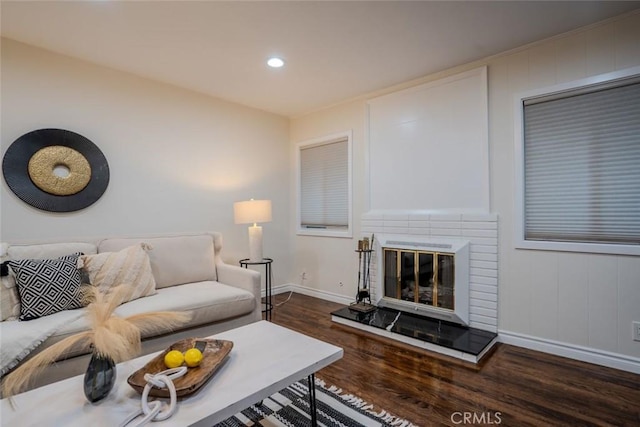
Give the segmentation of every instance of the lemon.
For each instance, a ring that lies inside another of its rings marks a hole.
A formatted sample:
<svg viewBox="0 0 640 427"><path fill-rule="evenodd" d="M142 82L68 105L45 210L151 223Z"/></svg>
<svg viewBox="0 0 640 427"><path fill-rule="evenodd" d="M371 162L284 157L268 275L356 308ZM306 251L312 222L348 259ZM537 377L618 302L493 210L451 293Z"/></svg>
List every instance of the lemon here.
<svg viewBox="0 0 640 427"><path fill-rule="evenodd" d="M164 358L164 362L167 368L176 368L182 365L185 359L183 355L180 351L176 350L171 350L166 354Z"/></svg>
<svg viewBox="0 0 640 427"><path fill-rule="evenodd" d="M195 348L191 348L184 353L184 359L188 367L194 367L198 366L201 362L203 358L203 355L200 350L199 350Z"/></svg>

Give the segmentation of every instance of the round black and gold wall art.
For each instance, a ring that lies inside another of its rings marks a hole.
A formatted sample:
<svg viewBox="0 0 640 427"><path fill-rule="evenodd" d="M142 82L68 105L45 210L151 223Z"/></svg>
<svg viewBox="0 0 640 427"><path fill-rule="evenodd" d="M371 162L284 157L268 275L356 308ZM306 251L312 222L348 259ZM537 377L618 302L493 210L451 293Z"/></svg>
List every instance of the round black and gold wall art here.
<svg viewBox="0 0 640 427"><path fill-rule="evenodd" d="M2 167L5 180L10 188L21 200L39 209L54 212L70 212L84 209L98 200L106 190L109 180L109 169L107 161L100 149L92 142L83 136L67 130L57 129L39 129L23 135L13 142L4 155Z"/></svg>

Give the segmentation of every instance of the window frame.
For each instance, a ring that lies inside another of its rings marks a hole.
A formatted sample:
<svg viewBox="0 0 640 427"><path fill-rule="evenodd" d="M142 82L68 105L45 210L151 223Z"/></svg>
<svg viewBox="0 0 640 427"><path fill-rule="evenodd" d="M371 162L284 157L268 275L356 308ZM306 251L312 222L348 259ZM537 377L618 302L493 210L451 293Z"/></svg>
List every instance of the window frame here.
<svg viewBox="0 0 640 427"><path fill-rule="evenodd" d="M529 99L547 96L560 95L564 92L580 89L589 90L590 86L605 84L617 80L625 79L640 75L640 66L626 69L547 87L540 88L516 94L514 98L515 185L514 234L515 249L549 250L554 251L622 255L640 255L640 245L576 242L567 242L532 240L525 240L525 207L524 193L525 189L524 110L524 102Z"/></svg>
<svg viewBox="0 0 640 427"><path fill-rule="evenodd" d="M303 141L296 144L296 203L296 235L307 236L316 236L346 238L353 238L352 203L352 131L348 130L327 135ZM302 227L302 211L301 207L302 199L301 166L301 154L303 149L315 147L330 144L345 139L347 140L347 161L348 165L347 178L348 207L347 220L348 223L346 229L328 228L324 229L320 228L308 228Z"/></svg>

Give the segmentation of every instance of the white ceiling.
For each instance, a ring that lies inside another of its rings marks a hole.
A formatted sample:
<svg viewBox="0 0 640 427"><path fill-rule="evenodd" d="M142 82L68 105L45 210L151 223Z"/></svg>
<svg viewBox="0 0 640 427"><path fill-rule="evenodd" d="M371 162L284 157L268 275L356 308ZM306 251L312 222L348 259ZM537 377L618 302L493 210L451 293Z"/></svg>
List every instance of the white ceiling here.
<svg viewBox="0 0 640 427"><path fill-rule="evenodd" d="M290 1L286 2L150 1L3 1L1 5L1 28L2 36L64 54L282 115L296 116L361 95L491 55L617 15L640 7L639 1L411 1ZM280 55L287 62L283 69L270 69L264 64L269 55Z"/></svg>

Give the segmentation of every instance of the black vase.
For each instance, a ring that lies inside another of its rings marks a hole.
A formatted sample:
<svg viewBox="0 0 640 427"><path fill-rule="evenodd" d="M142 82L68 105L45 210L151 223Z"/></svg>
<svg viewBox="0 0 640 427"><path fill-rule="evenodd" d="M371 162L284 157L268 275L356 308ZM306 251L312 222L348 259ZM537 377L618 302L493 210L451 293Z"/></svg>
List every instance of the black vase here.
<svg viewBox="0 0 640 427"><path fill-rule="evenodd" d="M87 368L84 378L84 393L87 399L92 403L96 402L106 397L114 386L117 372L114 361L108 357L102 356L94 352Z"/></svg>

